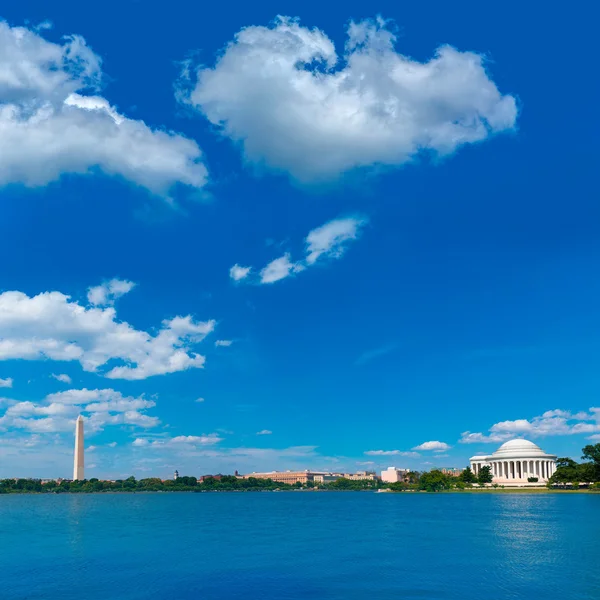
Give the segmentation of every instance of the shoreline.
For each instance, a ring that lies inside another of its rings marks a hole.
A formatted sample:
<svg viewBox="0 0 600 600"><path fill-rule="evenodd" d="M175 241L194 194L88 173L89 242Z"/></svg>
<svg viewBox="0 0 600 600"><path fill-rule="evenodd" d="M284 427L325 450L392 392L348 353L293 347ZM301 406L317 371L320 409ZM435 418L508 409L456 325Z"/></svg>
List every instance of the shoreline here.
<svg viewBox="0 0 600 600"><path fill-rule="evenodd" d="M25 495L45 496L50 495L104 495L111 494L115 495L128 494L215 494L246 493L342 493L358 493L395 494L407 494L412 495L419 494L484 494L488 493L497 494L581 494L600 495L600 491L587 489L558 489L536 488L473 488L460 490L454 489L435 492L429 492L425 490L408 490L396 491L387 489L375 490L338 490L316 489L287 489L265 490L176 490L171 491L161 490L107 490L92 492L88 491L74 492L69 491L57 492L20 491L12 491L0 494L0 499L4 496Z"/></svg>

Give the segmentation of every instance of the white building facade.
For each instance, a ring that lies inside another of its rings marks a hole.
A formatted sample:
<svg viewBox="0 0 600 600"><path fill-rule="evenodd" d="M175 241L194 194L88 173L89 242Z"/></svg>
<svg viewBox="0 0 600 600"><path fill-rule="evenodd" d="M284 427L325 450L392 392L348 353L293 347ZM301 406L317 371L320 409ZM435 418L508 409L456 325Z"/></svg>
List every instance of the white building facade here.
<svg viewBox="0 0 600 600"><path fill-rule="evenodd" d="M476 476L483 466L490 466L493 479L493 483L504 484L512 484L527 483L529 478L537 478L539 483L546 483L556 470L556 455L546 454L539 446L525 439L515 439L504 443L494 454L483 456L475 456L470 459L471 469Z"/></svg>
<svg viewBox="0 0 600 600"><path fill-rule="evenodd" d="M389 483L394 483L404 481L408 473L408 469L399 469L395 467L389 467L381 472L381 481Z"/></svg>

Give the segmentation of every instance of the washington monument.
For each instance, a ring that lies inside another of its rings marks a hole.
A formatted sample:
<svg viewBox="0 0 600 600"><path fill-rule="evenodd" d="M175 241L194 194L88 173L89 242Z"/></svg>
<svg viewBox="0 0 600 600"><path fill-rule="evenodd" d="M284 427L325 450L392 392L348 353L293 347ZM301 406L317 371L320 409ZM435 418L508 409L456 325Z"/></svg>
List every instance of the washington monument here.
<svg viewBox="0 0 600 600"><path fill-rule="evenodd" d="M76 420L75 437L74 468L73 480L84 480L84 421L81 415Z"/></svg>

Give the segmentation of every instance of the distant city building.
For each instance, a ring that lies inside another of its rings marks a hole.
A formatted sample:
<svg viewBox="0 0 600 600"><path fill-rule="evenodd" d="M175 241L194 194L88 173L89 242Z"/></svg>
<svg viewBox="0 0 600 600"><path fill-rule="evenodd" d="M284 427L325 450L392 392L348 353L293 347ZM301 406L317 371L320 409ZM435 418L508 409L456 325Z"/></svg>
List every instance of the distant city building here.
<svg viewBox="0 0 600 600"><path fill-rule="evenodd" d="M83 418L80 414L76 421L75 434L74 464L74 469L73 480L84 480L84 422Z"/></svg>
<svg viewBox="0 0 600 600"><path fill-rule="evenodd" d="M443 474L451 476L456 477L460 476L462 472L462 469L456 468L442 468L440 469Z"/></svg>
<svg viewBox="0 0 600 600"><path fill-rule="evenodd" d="M376 474L364 471L356 473L342 473L320 472L306 470L304 471L286 471L280 472L276 471L263 473L252 473L241 476L246 479L252 477L260 479L270 479L273 481L293 485L297 483L305 484L311 482L318 484L329 483L337 480L341 478L352 480L372 480L377 479Z"/></svg>
<svg viewBox="0 0 600 600"><path fill-rule="evenodd" d="M177 470L175 470L174 474L173 479L176 480L179 478L179 474Z"/></svg>
<svg viewBox="0 0 600 600"><path fill-rule="evenodd" d="M343 478L355 481L364 480L375 480L379 479L375 472L364 471L360 471L356 473L347 473L343 474Z"/></svg>
<svg viewBox="0 0 600 600"><path fill-rule="evenodd" d="M381 472L381 481L388 483L393 483L405 481L408 475L409 471L408 469L401 469L394 467L389 467L385 470Z"/></svg>
<svg viewBox="0 0 600 600"><path fill-rule="evenodd" d="M276 471L264 473L253 473L242 476L246 479L253 477L260 479L270 479L276 482L290 484L292 485L298 483L305 484L310 481L314 482L315 475L329 475L328 473L314 472L306 470L307 471L292 471L278 472Z"/></svg>
<svg viewBox="0 0 600 600"><path fill-rule="evenodd" d="M529 478L537 478L538 482L545 483L556 470L556 455L547 454L534 443L524 439L515 439L502 444L498 450L491 455L475 456L470 459L471 469L477 476L483 466L490 466L493 478L493 483L509 484L527 483Z"/></svg>
<svg viewBox="0 0 600 600"><path fill-rule="evenodd" d="M201 482L205 481L206 479L210 479L219 480L222 478L222 474L212 475L208 474L210 475L203 475L198 478L198 481Z"/></svg>

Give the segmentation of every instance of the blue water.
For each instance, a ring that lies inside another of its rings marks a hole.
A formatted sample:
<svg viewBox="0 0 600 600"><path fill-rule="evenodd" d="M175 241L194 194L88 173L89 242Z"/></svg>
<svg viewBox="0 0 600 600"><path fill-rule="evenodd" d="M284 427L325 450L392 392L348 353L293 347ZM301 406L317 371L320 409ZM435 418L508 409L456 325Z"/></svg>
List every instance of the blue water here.
<svg viewBox="0 0 600 600"><path fill-rule="evenodd" d="M600 599L600 495L558 495L299 493L147 494L0 496L0 596L1 600L41 599L45 600L230 599L435 599L486 600Z"/></svg>

